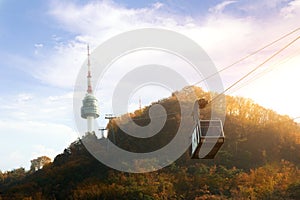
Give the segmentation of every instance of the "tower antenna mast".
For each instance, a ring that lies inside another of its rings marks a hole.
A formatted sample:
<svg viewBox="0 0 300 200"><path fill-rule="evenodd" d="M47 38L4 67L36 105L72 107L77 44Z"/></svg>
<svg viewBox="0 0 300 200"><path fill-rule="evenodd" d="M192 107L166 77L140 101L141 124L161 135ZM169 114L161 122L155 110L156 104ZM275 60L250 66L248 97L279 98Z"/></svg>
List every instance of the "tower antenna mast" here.
<svg viewBox="0 0 300 200"><path fill-rule="evenodd" d="M139 97L139 110L141 111L142 110L142 106L141 97Z"/></svg>
<svg viewBox="0 0 300 200"><path fill-rule="evenodd" d="M91 71L90 67L91 69L90 65L91 67L90 62L90 58L89 45L87 45L87 50L88 62L87 66L88 64L88 72L87 76L88 86L87 93L92 94L93 92L91 82Z"/></svg>

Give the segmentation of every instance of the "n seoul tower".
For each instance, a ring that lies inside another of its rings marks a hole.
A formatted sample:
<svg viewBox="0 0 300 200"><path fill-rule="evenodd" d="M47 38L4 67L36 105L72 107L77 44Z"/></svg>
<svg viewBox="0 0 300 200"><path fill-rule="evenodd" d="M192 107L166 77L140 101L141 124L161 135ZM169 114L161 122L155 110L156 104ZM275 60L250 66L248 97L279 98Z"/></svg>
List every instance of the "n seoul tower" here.
<svg viewBox="0 0 300 200"><path fill-rule="evenodd" d="M88 58L88 62L87 64L88 68L87 79L87 83L88 89L87 87L87 92L82 102L83 104L81 108L81 117L85 119L87 119L87 130L86 135L93 134L95 134L94 127L94 120L99 117L99 114L98 101L94 95L93 92L91 82L91 78L90 59L89 46L87 46L87 50L88 52L87 54Z"/></svg>

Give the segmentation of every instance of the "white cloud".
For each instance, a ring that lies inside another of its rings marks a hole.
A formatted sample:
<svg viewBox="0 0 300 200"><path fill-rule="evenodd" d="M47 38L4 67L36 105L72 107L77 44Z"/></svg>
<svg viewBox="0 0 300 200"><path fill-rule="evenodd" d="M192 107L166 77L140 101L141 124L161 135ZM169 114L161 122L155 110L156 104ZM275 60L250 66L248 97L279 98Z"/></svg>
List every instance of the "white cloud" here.
<svg viewBox="0 0 300 200"><path fill-rule="evenodd" d="M289 2L288 6L285 7L281 9L281 13L280 14L285 18L299 18L300 14L300 0L294 0L290 2Z"/></svg>
<svg viewBox="0 0 300 200"><path fill-rule="evenodd" d="M28 162L28 160L26 158L26 157L23 152L19 149L11 149L11 151L5 151L1 152L1 159L7 161L5 162L1 162L0 167L1 170L3 170L7 171L21 167L27 167L23 164Z"/></svg>
<svg viewBox="0 0 300 200"><path fill-rule="evenodd" d="M24 136L29 139L28 140L28 141L33 140L38 141L40 140L46 143L50 143L54 144L59 141L62 141L58 138L64 139L68 139L70 143L71 141L69 140L76 139L75 135L77 135L74 130L70 127L63 124L54 123L50 122L36 121L26 121L4 120L0 120L0 126L2 134L9 133L11 133L7 138L18 138L18 137L14 137L12 133L14 133L18 136Z"/></svg>
<svg viewBox="0 0 300 200"><path fill-rule="evenodd" d="M159 14L155 12L161 7L161 4L156 4L152 7L148 8L136 9L128 9L121 6L110 1L96 1L88 3L82 6L76 5L75 3L67 2L56 1L52 4L52 8L49 12L52 16L56 18L63 27L63 28L76 34L80 33L80 34L92 36L102 39L106 36L110 36L116 32L128 29L128 27L132 27L144 25L150 25L161 17L160 15L155 17L154 13Z"/></svg>
<svg viewBox="0 0 300 200"><path fill-rule="evenodd" d="M92 49L107 39L121 32L141 27L152 27L156 26L165 27L175 27L179 24L185 24L177 20L185 21L189 19L182 18L178 16L172 16L163 12L161 8L165 7L160 3L156 3L147 8L135 9L128 9L110 1L96 1L88 3L84 5L78 5L73 2L61 1L53 1L51 8L49 11L49 15L53 16L65 31L74 33L76 36L68 41L60 42L60 36L56 35L52 37L57 42L55 47L51 50L47 51L39 52L39 59L33 63L28 64L26 60L21 62L30 67L30 73L36 78L47 84L64 88L73 88L75 80L81 66L86 58L86 44L89 43Z"/></svg>
<svg viewBox="0 0 300 200"><path fill-rule="evenodd" d="M26 93L22 93L18 95L17 100L19 102L25 102L31 100L32 100L33 96L34 95Z"/></svg>
<svg viewBox="0 0 300 200"><path fill-rule="evenodd" d="M41 156L46 156L50 158L51 158L52 162L55 157L56 156L62 152L62 150L60 150L58 151L52 148L46 147L48 146L37 144L39 145L34 145L33 147L34 151L33 149L31 160Z"/></svg>
<svg viewBox="0 0 300 200"><path fill-rule="evenodd" d="M39 43L38 43L34 45L36 48L42 48L43 46L43 44Z"/></svg>
<svg viewBox="0 0 300 200"><path fill-rule="evenodd" d="M65 100L69 100L73 98L73 92L70 92L62 95L56 96L49 96L48 99L50 101L56 101Z"/></svg>
<svg viewBox="0 0 300 200"><path fill-rule="evenodd" d="M8 154L9 155L9 159L12 160L20 160L24 159L24 158L20 151L15 151Z"/></svg>
<svg viewBox="0 0 300 200"><path fill-rule="evenodd" d="M164 5L164 4L160 2L157 2L153 4L153 6L155 9L159 9L163 7Z"/></svg>
<svg viewBox="0 0 300 200"><path fill-rule="evenodd" d="M292 1L286 7L282 8L285 2L284 0L272 1L267 0L263 1L254 1L248 4L236 1L225 1L211 8L210 13L200 20L182 15L176 16L165 11L165 5L159 4L144 8L134 9L125 8L111 1L98 1L81 5L70 2L65 2L55 1L52 6L49 12L61 25L64 30L75 33L76 37L67 43L58 46L54 55L50 60L50 64L45 64L47 72L39 77L47 82L54 85L71 87L81 64L85 57L85 44L90 43L93 48L103 41L112 36L127 30L140 27L163 27L180 32L190 37L202 46L218 67L222 68L234 62L240 58L252 52L274 40L293 29L298 25L298 19L293 16L288 19L279 13L271 12L269 17L259 19L256 12L261 12L265 8L269 13L272 9L279 10L293 10L297 9L298 1ZM283 42L273 46L262 52L258 55L223 73L222 76L226 87L246 73L252 68L261 62L282 45L288 42L285 39ZM231 15L228 13L225 14L221 12L229 5L235 6L236 9L247 11L248 15L242 16ZM71 61L77 58L77 63ZM288 55L292 50L283 55ZM70 75L65 78L65 74Z"/></svg>
<svg viewBox="0 0 300 200"><path fill-rule="evenodd" d="M263 21L250 17L235 17L223 14L219 15L214 12L220 12L229 5L234 4L239 8L243 6L235 1L224 1L209 10L213 11L200 21L184 16L176 16L164 11L164 6L159 3L150 7L135 9L129 9L121 6L111 1L98 1L92 2L82 5L78 5L74 2L58 1L54 1L50 10L49 14L54 17L64 30L74 33L76 37L66 43L60 43L55 49L52 56L47 59L48 60L39 64L43 67L34 72L34 76L49 84L61 87L73 88L78 71L86 57L86 44L90 43L92 49L107 39L115 35L124 31L140 27L162 27L181 32L189 36L196 41L207 50L209 54L217 63L223 66L237 58L241 57L260 47L260 44L266 43L292 28L297 24L297 20L289 21L288 23L278 16L272 19L267 18ZM274 3L267 1L260 2L269 7L274 7ZM247 6L254 6L259 3L256 2ZM276 1L277 6L282 1Z"/></svg>
<svg viewBox="0 0 300 200"><path fill-rule="evenodd" d="M236 1L225 1L221 3L216 5L215 7L209 9L209 11L213 13L214 14L221 14L226 7L227 6L231 4L236 3Z"/></svg>
<svg viewBox="0 0 300 200"><path fill-rule="evenodd" d="M21 120L32 121L48 121L53 122L66 123L70 124L70 121L72 121L73 106L72 105L72 92L68 92L62 95L52 96L43 96L35 94L22 93L15 95L3 95L0 101L0 119L13 119L23 121ZM17 99L14 101L6 101L9 99Z"/></svg>
<svg viewBox="0 0 300 200"><path fill-rule="evenodd" d="M17 62L19 66L24 66L24 71L28 71L36 78L49 85L62 88L73 89L76 77L81 66L86 58L86 46L88 42L93 49L107 39L121 32L137 28L148 27L154 27L165 28L180 32L190 37L201 45L216 64L222 68L296 28L299 24L299 0L291 1L286 7L277 7L286 1L278 0L274 1L270 0L257 0L247 4L240 1L225 1L211 8L209 13L205 17L195 18L189 16L169 14L165 5L158 2L148 7L136 9L123 7L111 1L94 1L81 5L68 1L53 1L49 13L57 22L63 30L76 36L66 41L59 35L52 35L56 45L53 49L47 50L40 44L35 45L36 49L43 48L43 51L39 51L35 61L18 57L11 57L10 60ZM62 146L76 137L70 124L72 119L72 93L53 95L45 97L40 97L34 94L23 93L12 97L5 97L0 99L0 118L1 134L14 133L13 137L20 138L22 133L24 138L28 137L39 138L36 142L31 142L31 150L33 147L35 153L28 156L26 158L45 152L51 154L57 151L57 147L53 147L46 142L65 141ZM260 54L221 74L227 87L260 62L295 36L294 35L286 40L267 49ZM267 91L273 93L267 95L273 97L276 101L267 101L269 107L278 107L275 103L280 97L278 91L254 84L250 91L249 87L238 94L243 94L265 104L263 99ZM248 15L231 15L227 12L222 12L230 5L240 11L244 11ZM291 93L286 95L293 99L293 87L289 87L290 81L281 81L281 88L285 88ZM272 87L272 83L278 82L278 75L270 74L268 81L269 85L265 83L260 83L264 86ZM275 62L289 55L299 48L299 43L296 44L278 58ZM299 74L298 70L293 67L285 71L289 74ZM263 18L257 17L256 12L262 13L265 8L267 17ZM106 106L107 102L104 96L100 96L100 105ZM299 80L293 77L294 85L300 85ZM131 106L137 107L136 99L131 102ZM9 103L5 99L20 99ZM270 12L270 10L279 10L280 12ZM288 74L281 79L288 79ZM144 95L143 102L148 102ZM293 105L298 103L293 101Z"/></svg>
<svg viewBox="0 0 300 200"><path fill-rule="evenodd" d="M34 67L31 72L34 77L40 80L45 83L62 88L72 88L74 85L75 79L77 75L78 71L86 57L85 54L85 45L78 41L71 41L66 46L62 45L56 46L52 53L46 58L41 59L35 64L40 67Z"/></svg>
<svg viewBox="0 0 300 200"><path fill-rule="evenodd" d="M74 125L73 119L72 92L66 92L66 93L55 95L44 96L32 93L23 93L12 95L2 95L0 101L0 133L2 140L0 140L1 151L0 155L5 162L0 162L0 170L8 170L22 166L28 168L30 165L30 161L35 156L43 154L52 158L59 153L71 143L77 139L78 134Z"/></svg>
<svg viewBox="0 0 300 200"><path fill-rule="evenodd" d="M38 44L34 44L35 49L34 54L37 55L38 55L41 48L43 48L44 45L40 43L36 43Z"/></svg>
<svg viewBox="0 0 300 200"><path fill-rule="evenodd" d="M36 121L27 121L5 120L0 120L0 128L1 132L0 134L2 139L0 143L1 147L1 158L7 162L0 162L0 169L3 170L10 170L10 169L22 166L28 169L30 165L30 160L38 156L43 155L48 156L53 159L55 155L63 151L71 142L75 141L78 135L73 129L65 125L48 122Z"/></svg>
<svg viewBox="0 0 300 200"><path fill-rule="evenodd" d="M259 19L263 19L272 18L277 15L281 8L291 0L253 0L251 1L237 1L238 5L236 9L243 12L245 14L249 16L254 16L258 18Z"/></svg>

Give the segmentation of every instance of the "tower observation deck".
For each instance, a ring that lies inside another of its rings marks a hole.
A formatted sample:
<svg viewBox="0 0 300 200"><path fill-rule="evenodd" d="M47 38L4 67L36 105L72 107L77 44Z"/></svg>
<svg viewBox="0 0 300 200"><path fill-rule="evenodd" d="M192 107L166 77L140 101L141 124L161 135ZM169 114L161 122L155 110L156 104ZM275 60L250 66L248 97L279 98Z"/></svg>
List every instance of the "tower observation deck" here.
<svg viewBox="0 0 300 200"><path fill-rule="evenodd" d="M88 65L87 81L87 85L88 87L87 92L82 102L83 104L81 108L81 117L85 119L87 119L87 133L85 134L90 134L95 133L94 130L94 119L98 118L99 116L99 112L98 101L96 97L95 97L93 93L91 81L91 77L90 60L89 45L88 48L88 62L87 67Z"/></svg>

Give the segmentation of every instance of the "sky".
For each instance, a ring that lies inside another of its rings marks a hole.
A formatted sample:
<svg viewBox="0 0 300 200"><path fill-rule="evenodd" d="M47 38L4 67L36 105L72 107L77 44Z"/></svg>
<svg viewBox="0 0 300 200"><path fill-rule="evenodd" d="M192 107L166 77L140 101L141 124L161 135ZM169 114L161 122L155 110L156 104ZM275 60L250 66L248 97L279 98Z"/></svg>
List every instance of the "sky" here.
<svg viewBox="0 0 300 200"><path fill-rule="evenodd" d="M0 0L0 132L1 136L0 145L0 170L4 171L22 167L29 168L31 159L44 155L54 158L58 154L79 136L74 120L72 100L75 81L80 68L86 60L86 45L89 44L92 51L103 42L112 37L125 31L146 27L164 28L178 32L185 35L195 41L205 50L219 70L290 32L300 27L300 0L230 0L226 1L194 0L143 0L139 1L127 0L81 0L68 1L64 0L33 0L29 3L25 1L9 0ZM258 104L282 114L295 118L300 116L298 87L300 83L300 41L297 41L261 68L255 75L231 90L227 94L251 98ZM287 44L300 35L298 31L246 60L225 71L220 73L225 89ZM154 89L145 87L133 94L128 104L130 110L138 109L138 98L141 98L143 107L152 101L169 95L167 90L157 87L155 95L149 91ZM96 94L99 101L101 115L97 122L105 128L104 114L112 112L109 103L109 95L110 87L101 88L101 82ZM119 77L111 72L106 81L115 82ZM167 58L162 62L172 61L174 65L180 65L180 61ZM190 78L191 85L198 78ZM126 62L125 58L119 65Z"/></svg>

